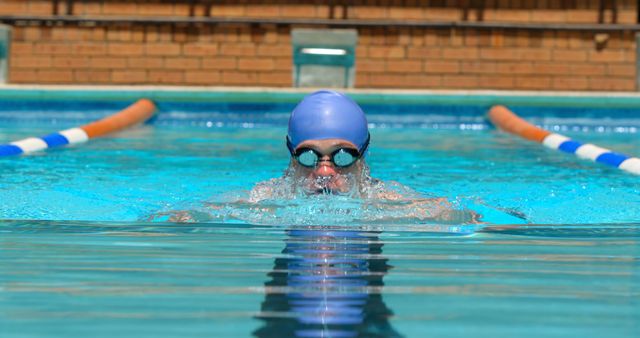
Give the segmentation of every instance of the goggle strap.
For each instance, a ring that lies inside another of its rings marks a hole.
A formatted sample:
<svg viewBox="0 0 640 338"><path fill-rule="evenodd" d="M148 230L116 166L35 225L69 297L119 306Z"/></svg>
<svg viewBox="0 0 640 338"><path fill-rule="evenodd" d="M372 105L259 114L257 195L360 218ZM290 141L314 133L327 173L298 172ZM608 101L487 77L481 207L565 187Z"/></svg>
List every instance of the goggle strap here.
<svg viewBox="0 0 640 338"><path fill-rule="evenodd" d="M365 153L369 145L370 141L370 133L368 133L367 138L361 149L359 151L359 158L363 156L364 156ZM289 151L292 156L295 156L295 150L291 141L288 135L285 136L286 142L286 144Z"/></svg>
<svg viewBox="0 0 640 338"><path fill-rule="evenodd" d="M295 150L292 143L291 143L290 139L288 135L286 135L286 144L289 151L291 155L291 156L295 156Z"/></svg>
<svg viewBox="0 0 640 338"><path fill-rule="evenodd" d="M366 140L361 150L359 150L359 157L363 157L369 145L370 141L370 134L369 132Z"/></svg>

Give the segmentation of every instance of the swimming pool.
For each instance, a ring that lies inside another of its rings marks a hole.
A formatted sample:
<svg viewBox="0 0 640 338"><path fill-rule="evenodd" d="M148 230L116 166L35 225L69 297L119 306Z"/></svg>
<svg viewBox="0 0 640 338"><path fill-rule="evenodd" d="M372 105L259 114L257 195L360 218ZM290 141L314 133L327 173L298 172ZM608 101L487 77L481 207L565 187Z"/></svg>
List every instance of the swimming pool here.
<svg viewBox="0 0 640 338"><path fill-rule="evenodd" d="M367 209L355 201L323 198L266 205L272 212L259 213L252 207L233 203L258 181L280 176L288 162L284 141L286 117L300 93L236 93L221 101L217 95L170 92L157 102L161 113L151 124L81 145L28 156L1 159L0 212L0 272L0 333L9 337L154 336L208 337L213 336L381 336L548 336L629 337L638 332L640 187L637 176L549 150L491 129L481 116L492 101L503 99L526 118L572 137L634 155L640 154L640 117L630 98L599 100L551 98L533 106L526 98L464 95L443 100L447 95L396 97L391 94L360 94L371 124L372 141L368 160L373 176L386 181L395 180L427 196L446 196L458 207L476 208L492 214L495 221L508 214L526 218L527 226L443 224L431 224L400 216L386 223L370 215L380 211ZM44 92L5 95L0 111L0 143L71 127L123 108L136 93L101 93L97 99L72 100L73 91L61 97ZM205 222L188 224L147 221L152 214L172 210L194 210L208 214Z"/></svg>

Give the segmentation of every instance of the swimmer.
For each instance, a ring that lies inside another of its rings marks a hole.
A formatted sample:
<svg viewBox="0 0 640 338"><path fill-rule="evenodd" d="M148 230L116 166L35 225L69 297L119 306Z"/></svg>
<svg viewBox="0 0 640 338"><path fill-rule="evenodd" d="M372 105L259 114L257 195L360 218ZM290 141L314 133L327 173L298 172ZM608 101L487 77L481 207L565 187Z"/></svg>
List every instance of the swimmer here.
<svg viewBox="0 0 640 338"><path fill-rule="evenodd" d="M278 195L319 194L337 194L361 197L365 192L366 185L372 183L368 179L368 169L364 161L370 140L367 122L363 111L355 102L343 94L333 91L323 90L308 95L296 106L290 116L286 138L286 144L291 160L285 176L292 178L292 191L273 190L273 184L258 184L251 192L250 201L255 202Z"/></svg>
<svg viewBox="0 0 640 338"><path fill-rule="evenodd" d="M425 198L396 182L385 183L370 176L368 167L365 161L370 140L367 120L361 107L350 98L339 92L328 90L321 90L308 95L295 107L290 116L286 138L286 145L290 155L290 162L283 178L258 183L250 193L249 202L257 203L263 200L277 198L290 198L302 195L344 195L360 199L378 206L380 201L396 201L400 203L384 205L385 209L404 209L403 217L411 217L423 220L433 220L470 223L478 221L478 215L470 211L454 210L445 198Z"/></svg>
<svg viewBox="0 0 640 338"><path fill-rule="evenodd" d="M408 219L427 221L462 223L478 223L478 214L468 210L455 210L445 198L424 198L414 191L396 182L385 182L372 178L368 167L365 161L370 141L367 119L361 107L350 98L339 92L328 90L321 90L308 95L295 107L290 116L285 143L290 155L289 166L282 177L258 183L250 192L247 200L234 202L236 207L249 208L258 213L268 213L273 210L261 201L301 198L322 195L338 195L350 197L362 201L362 207L369 210L384 209L388 221ZM190 212L179 211L160 214L169 216L168 221L187 222L207 218ZM208 208L213 209L224 208L224 205L209 203ZM381 221L375 217L374 221Z"/></svg>

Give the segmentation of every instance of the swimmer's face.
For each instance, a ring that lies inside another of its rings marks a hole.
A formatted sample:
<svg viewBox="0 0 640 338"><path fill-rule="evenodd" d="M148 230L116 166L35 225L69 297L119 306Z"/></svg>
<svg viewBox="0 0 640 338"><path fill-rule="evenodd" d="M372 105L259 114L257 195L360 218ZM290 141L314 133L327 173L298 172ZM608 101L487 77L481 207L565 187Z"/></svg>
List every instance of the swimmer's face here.
<svg viewBox="0 0 640 338"><path fill-rule="evenodd" d="M350 142L342 139L326 139L322 140L308 140L301 143L296 147L296 150L304 148L312 149L321 155L315 167L307 167L300 164L297 160L293 159L293 163L297 176L301 178L305 178L304 183L307 190L314 193L347 193L353 186L352 180L357 177L362 167L361 159L356 160L352 165L345 167L336 166L331 160L331 154L342 148L352 149L357 151L357 146Z"/></svg>

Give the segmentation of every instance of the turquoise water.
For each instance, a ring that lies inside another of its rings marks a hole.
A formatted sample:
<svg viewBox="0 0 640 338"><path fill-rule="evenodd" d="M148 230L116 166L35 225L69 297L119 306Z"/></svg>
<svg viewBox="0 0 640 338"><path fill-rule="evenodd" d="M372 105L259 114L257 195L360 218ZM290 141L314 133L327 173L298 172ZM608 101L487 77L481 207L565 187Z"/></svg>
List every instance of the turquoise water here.
<svg viewBox="0 0 640 338"><path fill-rule="evenodd" d="M511 336L526 337L635 337L639 331L640 185L637 176L547 149L492 130L472 115L463 122L426 115L403 117L405 123L393 125L394 116L375 115L368 161L373 177L406 185L426 197L446 197L458 208L474 208L494 214L481 225L428 223L405 217L392 222L367 222L360 204L328 198L270 205L278 218L237 203L256 182L281 176L289 161L284 145L283 115L255 116L210 117L194 120L188 113L184 119L165 120L83 145L0 161L0 337L213 337L354 337L457 337L465 335L477 337ZM628 121L544 120L568 136L628 154L640 155L639 130L619 127L639 125L637 118ZM0 143L70 127L75 115L62 114L55 123L41 119L9 121L0 126ZM192 210L208 214L206 222L186 224L148 222L149 216L173 210ZM503 221L508 213L526 219L527 225L511 225ZM208 208L210 204L224 207L225 213Z"/></svg>

